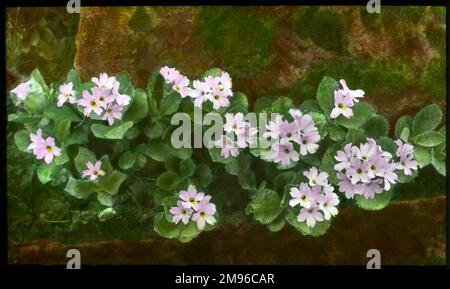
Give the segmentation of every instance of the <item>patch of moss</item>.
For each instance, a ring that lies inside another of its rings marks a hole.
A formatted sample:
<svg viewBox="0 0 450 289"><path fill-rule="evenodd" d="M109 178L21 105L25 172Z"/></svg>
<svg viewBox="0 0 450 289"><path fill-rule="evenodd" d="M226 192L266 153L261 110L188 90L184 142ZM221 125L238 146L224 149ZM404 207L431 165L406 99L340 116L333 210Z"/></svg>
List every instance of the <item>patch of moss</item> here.
<svg viewBox="0 0 450 289"><path fill-rule="evenodd" d="M315 7L303 7L298 10L293 19L293 29L301 39L310 39L317 45L327 50L333 51L339 54L346 54L349 41L346 34L347 28L346 18L343 14L336 12Z"/></svg>
<svg viewBox="0 0 450 289"><path fill-rule="evenodd" d="M307 69L305 74L293 85L290 91L290 95L297 105L306 99L315 97L317 87L319 83L324 76L329 76L338 79L345 79L351 88L362 88L366 93L380 97L386 97L396 94L412 85L416 78L416 72L414 68L405 62L397 61L383 62L385 61L375 61L361 58L353 61L342 59L329 60L313 64Z"/></svg>
<svg viewBox="0 0 450 289"><path fill-rule="evenodd" d="M421 83L424 88L433 96L445 98L446 91L446 74L445 69L446 63L445 56L441 57L437 57L432 59L428 64L425 70L421 76Z"/></svg>
<svg viewBox="0 0 450 289"><path fill-rule="evenodd" d="M252 74L259 71L271 63L273 59L273 42L276 31L276 23L250 14L242 7L203 7L195 21L195 26L206 50L214 57L219 59L222 67L233 75L242 79L246 79L250 78Z"/></svg>
<svg viewBox="0 0 450 289"><path fill-rule="evenodd" d="M429 25L431 26L428 26L425 32L427 38L430 45L442 55L446 54L445 53L445 46L446 42L445 35L446 32L444 27L434 26Z"/></svg>
<svg viewBox="0 0 450 289"><path fill-rule="evenodd" d="M132 29L136 32L150 32L153 26L153 18L151 14L147 11L147 8L140 6L138 7L137 7L130 19L128 23L131 29Z"/></svg>

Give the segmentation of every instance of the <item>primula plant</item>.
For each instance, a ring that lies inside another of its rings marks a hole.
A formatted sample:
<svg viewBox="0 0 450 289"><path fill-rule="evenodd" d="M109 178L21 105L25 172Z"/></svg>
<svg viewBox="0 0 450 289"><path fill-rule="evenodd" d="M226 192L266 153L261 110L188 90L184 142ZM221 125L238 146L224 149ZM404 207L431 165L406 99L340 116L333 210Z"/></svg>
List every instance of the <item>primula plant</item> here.
<svg viewBox="0 0 450 289"><path fill-rule="evenodd" d="M11 90L11 99L18 110L7 117L9 121L22 124L23 128L15 133L14 137L18 150L33 156L38 179L43 184L54 187L76 200L88 204L97 203L101 207L97 212L99 223L121 217L121 212L131 207L138 207L140 221L145 222L160 236L188 242L200 234L237 219L252 218L274 232L281 230L287 223L304 235L318 236L325 233L342 207L356 205L365 210L380 210L388 205L398 183L411 182L421 168L431 164L440 174L445 175L445 127L440 127L442 113L436 105L426 106L414 116L402 116L397 122L391 135L388 121L364 101L365 92L360 89L350 89L345 81L324 77L317 89L316 98L307 100L296 108L289 97L262 97L257 99L252 111L258 116L265 115L268 121L253 121L248 117L248 102L244 93L233 91L231 75L215 67L192 81L176 69L165 66L151 73L146 90L134 87L126 72L114 76L102 73L83 83L76 70L71 70L61 83L47 84L37 69L27 80ZM188 118L188 146L175 146L173 139L179 129L180 115ZM195 145L195 127L205 134L214 127L217 120L225 124L214 130L215 138L201 146ZM197 111L207 114L214 111L216 120L196 119Z"/></svg>

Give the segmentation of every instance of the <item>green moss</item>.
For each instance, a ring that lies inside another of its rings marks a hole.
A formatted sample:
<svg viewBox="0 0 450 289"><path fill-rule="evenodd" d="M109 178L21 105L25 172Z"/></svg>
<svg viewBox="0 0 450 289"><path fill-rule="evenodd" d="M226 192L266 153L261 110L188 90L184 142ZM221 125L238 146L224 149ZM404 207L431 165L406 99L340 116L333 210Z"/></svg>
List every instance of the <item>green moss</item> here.
<svg viewBox="0 0 450 289"><path fill-rule="evenodd" d="M435 58L430 61L421 76L421 84L432 96L436 96L445 98L446 82L446 74L445 69L446 63L445 57L441 57L439 58Z"/></svg>
<svg viewBox="0 0 450 289"><path fill-rule="evenodd" d="M139 32L147 32L151 31L153 24L152 17L145 7L141 6L137 7L130 19L128 23L128 24L134 31Z"/></svg>
<svg viewBox="0 0 450 289"><path fill-rule="evenodd" d="M244 7L203 7L195 21L196 29L201 39L206 50L214 57L219 59L222 67L233 75L242 79L246 79L250 78L252 74L262 69L271 63L273 59L273 51L272 46L276 30L276 22L265 20L259 17L249 14Z"/></svg>
<svg viewBox="0 0 450 289"><path fill-rule="evenodd" d="M445 46L446 42L445 35L446 32L444 27L437 26L437 27L429 25L425 31L429 44L442 55L446 54L445 53Z"/></svg>
<svg viewBox="0 0 450 289"><path fill-rule="evenodd" d="M404 23L408 25L417 25L421 19L425 16L426 11L426 7L408 6L382 6L381 13L367 13L366 8L361 6L360 13L361 19L367 28L379 30L383 29L392 33L397 33L398 31L397 27L398 27Z"/></svg>
<svg viewBox="0 0 450 289"><path fill-rule="evenodd" d="M329 76L338 79L345 79L351 88L361 88L368 94L380 97L387 97L396 94L412 85L416 77L415 69L406 63L398 61L385 62L379 61L374 61L361 58L350 62L342 59L329 60L311 65L306 72L291 88L290 95L294 100L297 105L309 98L315 97L317 87L323 76Z"/></svg>
<svg viewBox="0 0 450 289"><path fill-rule="evenodd" d="M315 44L325 49L333 51L339 54L347 54L348 39L346 35L347 27L345 15L330 10L326 10L313 7L305 7L303 8L299 8L298 12L294 15L293 22L293 29L301 39L309 39L313 40Z"/></svg>

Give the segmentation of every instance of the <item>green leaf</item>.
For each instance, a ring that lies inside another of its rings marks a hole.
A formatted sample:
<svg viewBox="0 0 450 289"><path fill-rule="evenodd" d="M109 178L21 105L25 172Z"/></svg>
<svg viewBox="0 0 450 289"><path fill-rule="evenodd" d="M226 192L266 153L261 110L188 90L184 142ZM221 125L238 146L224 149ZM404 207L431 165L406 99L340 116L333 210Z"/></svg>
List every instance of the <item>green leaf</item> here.
<svg viewBox="0 0 450 289"><path fill-rule="evenodd" d="M158 176L156 181L156 185L161 188L168 191L174 190L181 180L177 174L173 172L164 172Z"/></svg>
<svg viewBox="0 0 450 289"><path fill-rule="evenodd" d="M53 163L57 166L62 165L69 161L69 158L66 152L64 150L61 155L57 157L55 157Z"/></svg>
<svg viewBox="0 0 450 289"><path fill-rule="evenodd" d="M375 113L375 112L374 108L370 105L366 103L357 103L353 108L353 117L349 119L348 119L341 115L337 118L336 117L335 123L350 129L351 128L358 128L365 124L368 120L372 118Z"/></svg>
<svg viewBox="0 0 450 289"><path fill-rule="evenodd" d="M419 146L414 146L414 156L420 168L422 168L430 164L431 162L431 148L427 148Z"/></svg>
<svg viewBox="0 0 450 289"><path fill-rule="evenodd" d="M90 181L80 180L70 177L66 185L65 190L67 192L73 196L78 199L87 199L91 193L98 189L98 187L96 183Z"/></svg>
<svg viewBox="0 0 450 289"><path fill-rule="evenodd" d="M9 122L13 122L25 124L33 124L37 123L41 120L42 116L43 115L31 115L27 113L23 113L19 112L17 113L12 113L8 115L8 120Z"/></svg>
<svg viewBox="0 0 450 289"><path fill-rule="evenodd" d="M97 195L97 198L100 203L101 204L105 206L111 207L113 205L113 201L112 196L108 194L103 192L99 192Z"/></svg>
<svg viewBox="0 0 450 289"><path fill-rule="evenodd" d="M165 95L163 99L161 100L160 109L159 111L162 116L170 115L176 112L181 101L181 97L177 92L172 90L170 93L166 94Z"/></svg>
<svg viewBox="0 0 450 289"><path fill-rule="evenodd" d="M366 199L364 196L358 195L355 197L356 201L356 204L361 208L367 210L375 211L376 210L380 210L386 207L389 203L391 199L393 193L393 189L390 189L392 190L381 192L383 193L377 194L375 195L373 199Z"/></svg>
<svg viewBox="0 0 450 289"><path fill-rule="evenodd" d="M30 75L31 78L33 82L33 84L37 84L42 90L46 90L47 88L47 86L43 77L39 70L40 69L36 69L38 68L34 69Z"/></svg>
<svg viewBox="0 0 450 289"><path fill-rule="evenodd" d="M72 69L68 72L66 80L68 82L72 82L74 89L74 90L79 91L80 89L81 82L80 77L78 70L74 69ZM80 92L81 94L81 91Z"/></svg>
<svg viewBox="0 0 450 289"><path fill-rule="evenodd" d="M185 225L181 232L179 237L179 241L184 243L189 242L193 239L197 237L201 232L198 228L196 223L194 222L190 222L186 225Z"/></svg>
<svg viewBox="0 0 450 289"><path fill-rule="evenodd" d="M433 131L427 131L413 137L412 141L416 144L426 147L434 147L440 144L445 141L445 140L444 136L437 132Z"/></svg>
<svg viewBox="0 0 450 289"><path fill-rule="evenodd" d="M267 224L267 228L272 232L279 232L284 226L286 222L286 214L284 213L282 213L276 218L271 223Z"/></svg>
<svg viewBox="0 0 450 289"><path fill-rule="evenodd" d="M158 122L151 123L153 124L148 125L144 128L144 132L147 137L151 139L155 139L160 137L162 135L165 128L165 127L162 123Z"/></svg>
<svg viewBox="0 0 450 289"><path fill-rule="evenodd" d="M116 211L113 208L109 207L101 211L98 215L99 220L101 221L105 221L110 219L116 215Z"/></svg>
<svg viewBox="0 0 450 289"><path fill-rule="evenodd" d="M246 95L240 92L236 92L230 100L230 105L225 112L230 113L239 113L237 112L247 113L248 111L248 101Z"/></svg>
<svg viewBox="0 0 450 289"><path fill-rule="evenodd" d="M309 114L312 118L316 127L318 128L318 131L321 139L324 139L328 133L328 125L327 118L323 113L317 112L310 112Z"/></svg>
<svg viewBox="0 0 450 289"><path fill-rule="evenodd" d="M198 165L194 174L192 178L193 183L199 188L204 188L208 186L211 182L212 181L214 176L213 177L212 171L210 167L204 164L199 164L201 165Z"/></svg>
<svg viewBox="0 0 450 289"><path fill-rule="evenodd" d="M335 145L330 146L325 153L322 159L321 165L320 166L320 170L328 173L330 182L336 185L340 182L339 181L336 176L336 172L334 169L334 167L336 163L336 161L334 157L339 149L339 145L335 143Z"/></svg>
<svg viewBox="0 0 450 289"><path fill-rule="evenodd" d="M117 194L122 183L126 180L127 176L124 174L116 170L115 170L110 173L106 174L106 175L99 178L99 185L103 190L112 195Z"/></svg>
<svg viewBox="0 0 450 289"><path fill-rule="evenodd" d="M131 97L133 95L134 91L133 84L132 86L131 78L128 72L124 71L121 72L115 76L117 81L120 83L119 90L121 94L125 94Z"/></svg>
<svg viewBox="0 0 450 289"><path fill-rule="evenodd" d="M346 138L345 143L352 143L352 144L357 146L367 141L367 137L364 130L360 129L349 129Z"/></svg>
<svg viewBox="0 0 450 289"><path fill-rule="evenodd" d="M316 95L318 103L320 107L324 112L328 118L334 106L334 91L338 89L339 85L337 81L329 77L324 77L319 84Z"/></svg>
<svg viewBox="0 0 450 289"><path fill-rule="evenodd" d="M212 160L214 162L225 164L232 162L233 158L232 156L229 156L226 158L221 155L221 150L220 148L212 147L214 148L209 148L208 150Z"/></svg>
<svg viewBox="0 0 450 289"><path fill-rule="evenodd" d="M446 164L444 160L438 160L435 156L434 152L434 148L432 148L431 157L431 163L438 173L444 176L446 176Z"/></svg>
<svg viewBox="0 0 450 289"><path fill-rule="evenodd" d="M120 125L111 127L106 125L98 124L94 124L91 126L91 130L93 133L97 138L110 139L122 139L127 130L133 126L133 122L131 121L126 121Z"/></svg>
<svg viewBox="0 0 450 289"><path fill-rule="evenodd" d="M281 201L279 195L275 191L267 189L263 189L258 191L248 205L246 209L246 214L253 214L255 219L263 224L268 224L275 220L276 217L281 213L282 209L280 205Z"/></svg>
<svg viewBox="0 0 450 289"><path fill-rule="evenodd" d="M249 154L242 152L236 158L232 158L232 161L226 164L225 165L225 169L229 174L237 176L241 171L243 171L247 170L250 166L252 158Z"/></svg>
<svg viewBox="0 0 450 289"><path fill-rule="evenodd" d="M86 170L86 165L88 161L89 161L94 164L95 164L96 160L95 154L86 148L80 147L77 155L74 160L76 168L80 174L85 170Z"/></svg>
<svg viewBox="0 0 450 289"><path fill-rule="evenodd" d="M403 171L397 173L398 177L398 183L408 183L412 181L412 180L418 176L418 171L416 170L412 170L412 174L410 175L405 175Z"/></svg>
<svg viewBox="0 0 450 289"><path fill-rule="evenodd" d="M130 106L126 112L124 116L124 120L126 121L130 121L137 122L143 119L147 116L148 112L148 103L147 96L145 92L141 90L136 90L133 100Z"/></svg>
<svg viewBox="0 0 450 289"><path fill-rule="evenodd" d="M46 96L42 93L38 92L34 91L36 92L30 92L27 97L24 101L23 106L29 113L34 114L38 113L42 111L46 105L47 101L46 100Z"/></svg>
<svg viewBox="0 0 450 289"><path fill-rule="evenodd" d="M43 184L45 184L52 180L51 176L56 166L55 166L51 164L50 165L43 163L45 164L42 164L38 167L37 174L39 181Z"/></svg>
<svg viewBox="0 0 450 289"><path fill-rule="evenodd" d="M397 138L401 138L401 135L404 129L407 128L410 130L412 129L413 118L411 116L405 115L407 116L403 116L398 119L395 126L395 137Z"/></svg>
<svg viewBox="0 0 450 289"><path fill-rule="evenodd" d="M163 237L171 239L174 238L178 238L180 235L181 231L183 228L181 224L175 224L168 221L167 220L164 214L164 212L159 212L161 213L156 214L154 218L154 229L156 233Z"/></svg>
<svg viewBox="0 0 450 289"><path fill-rule="evenodd" d="M410 135L411 132L409 128L407 127L405 127L401 133L400 138L402 140L405 142L408 142Z"/></svg>
<svg viewBox="0 0 450 289"><path fill-rule="evenodd" d="M172 155L173 156L182 160L188 159L192 157L192 148L182 148L176 149L171 146L170 145L169 150Z"/></svg>
<svg viewBox="0 0 450 289"><path fill-rule="evenodd" d="M119 167L125 170L129 169L133 167L136 161L137 155L136 153L131 151L126 151L119 159Z"/></svg>
<svg viewBox="0 0 450 289"><path fill-rule="evenodd" d="M275 113L284 114L282 115L287 115L290 109L294 107L293 103L291 99L287 97L279 97L273 102L272 107L272 112Z"/></svg>
<svg viewBox="0 0 450 289"><path fill-rule="evenodd" d="M329 133L331 140L338 142L343 142L346 137L347 134L344 128L335 124L332 124L329 128Z"/></svg>
<svg viewBox="0 0 450 289"><path fill-rule="evenodd" d="M293 171L285 171L287 172L283 172L277 175L274 180L274 188L278 193L282 194L284 193L284 189L286 185L291 184L296 179L297 173Z"/></svg>
<svg viewBox="0 0 450 289"><path fill-rule="evenodd" d="M388 152L392 154L394 157L396 154L397 146L395 142L391 139L387 137L382 137L377 140L377 144L380 145L383 150Z"/></svg>
<svg viewBox="0 0 450 289"><path fill-rule="evenodd" d="M425 107L420 110L415 116L412 125L412 135L415 136L423 133L429 131L431 131L437 127L441 121L442 113L439 107L435 103Z"/></svg>
<svg viewBox="0 0 450 289"><path fill-rule="evenodd" d="M72 129L67 141L67 145L77 144L82 145L84 145L88 143L89 137L88 139L89 133L89 128L86 126L80 126L80 127Z"/></svg>
<svg viewBox="0 0 450 289"><path fill-rule="evenodd" d="M304 235L309 236L317 237L325 234L330 226L330 222L328 221L321 221L316 223L314 227L308 227L306 223L307 222L298 222L297 217L298 213L293 212L295 211L290 211L286 217L287 222L292 226L298 231Z"/></svg>
<svg viewBox="0 0 450 289"><path fill-rule="evenodd" d="M188 177L192 176L195 172L196 165L195 165L194 161L190 158L188 159L182 160L179 165L179 167L180 175L183 177Z"/></svg>
<svg viewBox="0 0 450 289"><path fill-rule="evenodd" d="M67 119L63 119L54 123L54 129L53 127L54 134L58 141L62 143L65 143L70 133L71 123L71 121Z"/></svg>
<svg viewBox="0 0 450 289"><path fill-rule="evenodd" d="M299 109L302 113L319 112L323 112L320 107L316 99L307 99L300 105Z"/></svg>
<svg viewBox="0 0 450 289"><path fill-rule="evenodd" d="M253 106L253 110L255 113L259 113L268 110L271 106L273 102L274 101L272 97L268 96L265 96L257 98Z"/></svg>
<svg viewBox="0 0 450 289"><path fill-rule="evenodd" d="M70 122L78 122L82 120L79 113L72 108L66 105L65 105L61 107L53 107L47 110L43 113L44 116L57 122L64 120L68 120Z"/></svg>
<svg viewBox="0 0 450 289"><path fill-rule="evenodd" d="M241 186L244 189L251 190L256 189L256 182L255 175L252 171L248 170L244 170L239 173L237 177L238 177L238 182Z"/></svg>
<svg viewBox="0 0 450 289"><path fill-rule="evenodd" d="M26 130L20 130L14 134L14 138L15 144L18 149L23 152L29 152L28 147L30 143L30 139L29 134Z"/></svg>
<svg viewBox="0 0 450 289"><path fill-rule="evenodd" d="M389 124L388 120L384 117L379 115L373 115L364 125L364 129L368 137L377 138L384 136L387 136L389 131Z"/></svg>
<svg viewBox="0 0 450 289"><path fill-rule="evenodd" d="M154 160L161 162L165 162L170 156L170 151L167 145L161 142L157 142L155 143L151 143L148 145L148 149L146 153L146 154Z"/></svg>

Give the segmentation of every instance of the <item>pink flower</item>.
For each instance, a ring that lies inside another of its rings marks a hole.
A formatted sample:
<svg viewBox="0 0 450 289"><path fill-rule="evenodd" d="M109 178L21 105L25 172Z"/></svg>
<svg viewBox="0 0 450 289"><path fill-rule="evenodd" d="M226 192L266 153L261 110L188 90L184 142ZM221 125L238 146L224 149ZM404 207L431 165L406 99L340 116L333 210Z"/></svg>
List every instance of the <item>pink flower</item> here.
<svg viewBox="0 0 450 289"><path fill-rule="evenodd" d="M105 90L98 87L95 87L92 89L93 97L97 99L99 104L100 104L101 108L106 108L108 104L112 103L114 100L113 96L111 95L109 90Z"/></svg>
<svg viewBox="0 0 450 289"><path fill-rule="evenodd" d="M104 90L111 90L113 87L114 83L116 80L116 78L114 77L107 77L109 76L105 73L101 73L99 77L100 78L95 77L91 78L92 82L98 86L100 88Z"/></svg>
<svg viewBox="0 0 450 289"><path fill-rule="evenodd" d="M129 96L125 94L120 94L119 90L120 84L118 81L115 81L113 85L112 93L112 97L116 102L117 104L121 106L125 106L129 104L131 99L130 96Z"/></svg>
<svg viewBox="0 0 450 289"><path fill-rule="evenodd" d="M105 120L107 119L110 126L111 126L114 124L115 120L116 119L120 120L122 117L122 113L123 107L121 106L110 103L106 106L105 113L102 119Z"/></svg>
<svg viewBox="0 0 450 289"><path fill-rule="evenodd" d="M318 172L317 168L313 167L308 171L304 171L303 174L304 176L308 178L310 187L311 186L316 186L316 185L325 187L328 186L329 186L328 179L329 176L328 173L324 172Z"/></svg>
<svg viewBox="0 0 450 289"><path fill-rule="evenodd" d="M192 219L192 220L197 222L197 226L199 230L203 230L206 224L207 223L213 226L216 222L214 215L216 212L216 206L212 203L209 202L209 201L211 197L209 196L205 196L199 203L195 213L193 214Z"/></svg>
<svg viewBox="0 0 450 289"><path fill-rule="evenodd" d="M55 156L60 156L62 152L62 150L55 145L54 138L50 137L48 137L48 138L38 143L36 143L36 147L34 148L33 152L38 160L43 159L48 164L50 164Z"/></svg>
<svg viewBox="0 0 450 289"><path fill-rule="evenodd" d="M86 164L87 169L82 172L82 176L85 177L89 177L91 181L95 180L100 176L104 176L105 174L105 172L101 169L101 165L102 165L101 161L97 161L94 166L89 160Z"/></svg>
<svg viewBox="0 0 450 289"><path fill-rule="evenodd" d="M366 184L361 184L361 189L363 196L367 199L371 199L375 197L375 194L381 193L383 190L384 189L380 186L383 182L383 180L382 179L378 179L374 181Z"/></svg>
<svg viewBox="0 0 450 289"><path fill-rule="evenodd" d="M276 140L279 138L280 132L280 127L283 120L281 115L276 115L274 119L270 121L269 122L266 126L266 132L264 132L263 136L266 138L271 138L272 140Z"/></svg>
<svg viewBox="0 0 450 289"><path fill-rule="evenodd" d="M98 115L100 116L102 112L102 104L98 99L96 96L89 94L89 92L85 90L84 92L83 90L83 98L79 100L78 101L78 105L83 106L84 108L84 115L88 117L89 117L92 111L93 111Z"/></svg>
<svg viewBox="0 0 450 289"><path fill-rule="evenodd" d="M213 109L216 110L220 109L222 107L226 107L230 105L230 102L228 97L224 95L220 94L212 94L208 96L208 98L213 104Z"/></svg>
<svg viewBox="0 0 450 289"><path fill-rule="evenodd" d="M351 143L345 144L344 151L338 151L336 156L335 157L335 158L339 163L334 166L335 171L341 171L350 167L351 165L351 160L354 154Z"/></svg>
<svg viewBox="0 0 450 289"><path fill-rule="evenodd" d="M209 96L212 92L212 87L206 83L198 80L194 80L196 81L193 81L193 85L194 89L189 90L188 95L192 98L194 99L194 106L198 107L202 107L203 101L204 103L207 99L208 101Z"/></svg>
<svg viewBox="0 0 450 289"><path fill-rule="evenodd" d="M73 89L73 83L71 82L67 83L63 83L59 88L59 92L57 106L60 107L66 102L68 101L73 104L76 103L75 92Z"/></svg>
<svg viewBox="0 0 450 289"><path fill-rule="evenodd" d="M345 80L341 79L340 82L343 88L342 90L345 96L351 98L353 102L359 102L359 99L357 98L363 98L365 93L364 92L364 91L360 89L354 90L349 89L347 85Z"/></svg>
<svg viewBox="0 0 450 289"><path fill-rule="evenodd" d="M235 134L239 134L244 129L246 122L244 121L244 117L243 113L231 114L233 113L227 113L225 114L226 122L224 126L224 130L229 133L234 132Z"/></svg>
<svg viewBox="0 0 450 289"><path fill-rule="evenodd" d="M44 140L42 137L42 130L39 128L36 133L37 134L30 133L29 138L30 136L31 143L28 147L29 150L34 150L41 145L44 141Z"/></svg>
<svg viewBox="0 0 450 289"><path fill-rule="evenodd" d="M346 198L351 200L358 191L357 186L352 184L350 180L346 175L341 173L337 173L337 178L340 180L339 185L339 191L345 193Z"/></svg>
<svg viewBox="0 0 450 289"><path fill-rule="evenodd" d="M180 220L185 224L187 224L189 221L191 217L193 211L189 208L186 208L183 206L181 201L178 201L176 207L172 207L169 211L173 216L172 221L173 223L178 224Z"/></svg>
<svg viewBox="0 0 450 289"><path fill-rule="evenodd" d="M216 147L221 148L221 154L224 158L228 158L230 155L234 157L235 157L239 154L239 150L238 149L237 144L234 140L229 137L225 135L222 135L220 139L215 143Z"/></svg>
<svg viewBox="0 0 450 289"><path fill-rule="evenodd" d="M22 83L21 83L13 89L10 92L16 94L17 100L15 103L16 106L18 106L25 100L32 89L32 83L30 79L29 81Z"/></svg>
<svg viewBox="0 0 450 289"><path fill-rule="evenodd" d="M255 143L258 131L257 128L251 126L250 122L245 122L243 130L238 134L237 135L237 139L236 143L239 149L240 148L245 148Z"/></svg>
<svg viewBox="0 0 450 289"><path fill-rule="evenodd" d="M297 219L300 222L304 222L306 219L307 226L310 227L314 227L317 221L323 221L323 216L321 212L319 211L319 207L316 205L314 205L308 208L302 208L299 215L298 214Z"/></svg>
<svg viewBox="0 0 450 289"><path fill-rule="evenodd" d="M327 194L320 195L318 203L319 203L319 207L322 212L324 215L325 220L329 220L332 216L336 216L338 213L338 211L336 207L339 203L339 198L337 194L333 193L325 193Z"/></svg>
<svg viewBox="0 0 450 289"><path fill-rule="evenodd" d="M286 141L291 141L296 140L297 142L300 136L299 135L298 125L294 122L290 123L289 122L285 120L280 123L279 134L279 136L283 139L288 140Z"/></svg>
<svg viewBox="0 0 450 289"><path fill-rule="evenodd" d="M338 117L341 113L345 117L349 119L353 116L353 112L351 108L354 105L351 97L345 97L347 96L341 92L343 91L335 91L334 94L335 106L332 111L330 115L330 117L334 119Z"/></svg>
<svg viewBox="0 0 450 289"><path fill-rule="evenodd" d="M301 135L299 138L300 152L301 155L313 154L318 150L319 146L319 145L316 143L320 141L320 136L318 132L319 131L312 131Z"/></svg>
<svg viewBox="0 0 450 289"><path fill-rule="evenodd" d="M272 156L273 162L277 163L282 162L280 163L284 165L288 165L293 161L298 161L299 159L299 154L294 149L293 144L287 141L283 140L279 141L281 142L274 143L272 144L271 149Z"/></svg>
<svg viewBox="0 0 450 289"><path fill-rule="evenodd" d="M305 208L309 208L313 202L313 196L310 188L305 183L301 183L299 187L292 187L290 190L290 194L292 198L289 202L290 207L294 207L299 204L303 207Z"/></svg>
<svg viewBox="0 0 450 289"><path fill-rule="evenodd" d="M197 210L200 201L205 197L203 192L202 194L202 192L197 193L197 188L193 185L189 185L187 191L180 191L179 196L182 201L182 203L183 207L188 208L192 208L196 210Z"/></svg>
<svg viewBox="0 0 450 289"><path fill-rule="evenodd" d="M173 89L179 93L182 98L185 98L191 91L188 86L189 86L190 82L188 78L186 76L180 75L176 78L173 83L172 89Z"/></svg>
<svg viewBox="0 0 450 289"><path fill-rule="evenodd" d="M170 68L167 66L165 66L160 69L160 73L163 77L164 78L166 83L171 84L177 79L180 75L179 71L174 68Z"/></svg>

